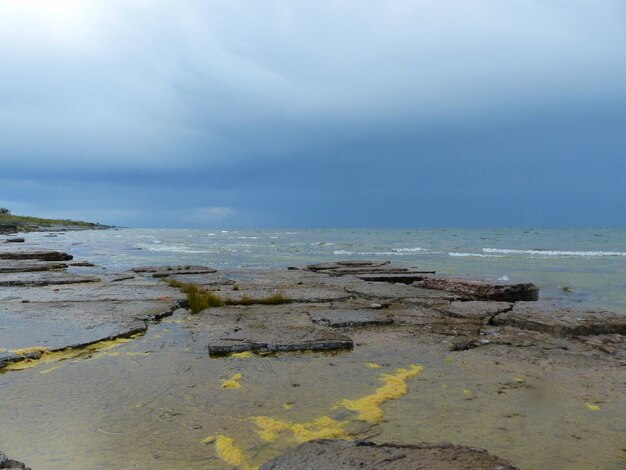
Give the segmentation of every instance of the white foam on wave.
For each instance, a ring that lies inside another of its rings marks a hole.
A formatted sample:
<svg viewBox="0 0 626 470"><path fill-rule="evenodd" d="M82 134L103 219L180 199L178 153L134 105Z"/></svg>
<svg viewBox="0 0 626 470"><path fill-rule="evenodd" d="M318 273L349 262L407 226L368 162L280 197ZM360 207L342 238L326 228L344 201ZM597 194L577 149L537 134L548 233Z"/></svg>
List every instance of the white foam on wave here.
<svg viewBox="0 0 626 470"><path fill-rule="evenodd" d="M412 253L425 252L432 253L433 251L431 250L419 247L415 247L413 248L392 248L391 250L392 252L401 253Z"/></svg>
<svg viewBox="0 0 626 470"><path fill-rule="evenodd" d="M416 247L418 248L393 248L388 251L361 251L339 250L335 250L332 254L341 256L348 255L358 255L387 256L409 256L419 254L436 254L440 252L427 249Z"/></svg>
<svg viewBox="0 0 626 470"><path fill-rule="evenodd" d="M458 257L471 257L492 258L501 258L505 257L503 255L489 254L476 253L456 252L449 252L448 254L449 256Z"/></svg>
<svg viewBox="0 0 626 470"><path fill-rule="evenodd" d="M183 246L161 245L152 245L140 244L133 248L139 248L155 252L167 252L176 253L199 254L205 254L216 253L212 250L198 250Z"/></svg>
<svg viewBox="0 0 626 470"><path fill-rule="evenodd" d="M484 248L481 250L485 253L495 254L520 254L538 256L543 256L547 257L552 256L581 257L615 257L626 256L626 252L593 251L569 251L547 250L530 250L508 249L488 248Z"/></svg>

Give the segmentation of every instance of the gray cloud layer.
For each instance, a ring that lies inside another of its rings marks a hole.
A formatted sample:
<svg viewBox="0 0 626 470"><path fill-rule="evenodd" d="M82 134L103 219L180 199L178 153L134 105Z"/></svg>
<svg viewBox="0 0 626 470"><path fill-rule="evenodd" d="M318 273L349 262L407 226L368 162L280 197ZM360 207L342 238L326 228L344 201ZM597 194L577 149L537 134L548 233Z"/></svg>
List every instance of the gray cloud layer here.
<svg viewBox="0 0 626 470"><path fill-rule="evenodd" d="M544 0L500 1L295 2L291 1L246 2L109 0L95 1L0 0L0 203L22 211L79 216L128 225L567 225L625 225L626 217L613 214L626 200L621 175L626 171L626 5L621 1Z"/></svg>

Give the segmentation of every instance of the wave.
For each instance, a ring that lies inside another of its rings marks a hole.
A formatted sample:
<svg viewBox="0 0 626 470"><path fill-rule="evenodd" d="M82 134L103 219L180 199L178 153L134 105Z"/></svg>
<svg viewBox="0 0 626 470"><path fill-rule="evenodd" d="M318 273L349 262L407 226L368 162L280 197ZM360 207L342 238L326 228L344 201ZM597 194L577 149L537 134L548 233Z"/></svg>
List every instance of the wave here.
<svg viewBox="0 0 626 470"><path fill-rule="evenodd" d="M492 258L501 258L505 257L503 255L489 254L475 253L455 252L451 252L447 254L450 256L457 257L471 257Z"/></svg>
<svg viewBox="0 0 626 470"><path fill-rule="evenodd" d="M132 247L138 249L144 249L148 251L157 252L185 253L190 254L205 254L216 253L212 250L198 250L183 246L161 245L153 245L139 244L139 245Z"/></svg>
<svg viewBox="0 0 626 470"><path fill-rule="evenodd" d="M622 257L626 256L626 252L593 251L568 251L546 250L540 250L536 249L532 250L506 249L490 248L484 248L481 250L485 253L494 254L519 254L550 257L549 256L583 257Z"/></svg>
<svg viewBox="0 0 626 470"><path fill-rule="evenodd" d="M374 256L409 256L419 254L438 254L439 252L427 249L416 247L418 248L393 248L388 251L360 251L340 250L336 250L332 253L335 255L342 256L350 256L354 255L361 256L361 255L365 256L369 255Z"/></svg>

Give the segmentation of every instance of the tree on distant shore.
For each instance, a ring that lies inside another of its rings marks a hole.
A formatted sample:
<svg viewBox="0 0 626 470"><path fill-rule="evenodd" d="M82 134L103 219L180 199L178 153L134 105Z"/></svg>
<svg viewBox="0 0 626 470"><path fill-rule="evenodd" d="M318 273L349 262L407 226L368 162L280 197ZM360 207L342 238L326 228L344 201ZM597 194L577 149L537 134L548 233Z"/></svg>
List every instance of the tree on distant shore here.
<svg viewBox="0 0 626 470"><path fill-rule="evenodd" d="M11 213L9 209L5 208L0 208L0 214L4 214L7 215Z"/></svg>

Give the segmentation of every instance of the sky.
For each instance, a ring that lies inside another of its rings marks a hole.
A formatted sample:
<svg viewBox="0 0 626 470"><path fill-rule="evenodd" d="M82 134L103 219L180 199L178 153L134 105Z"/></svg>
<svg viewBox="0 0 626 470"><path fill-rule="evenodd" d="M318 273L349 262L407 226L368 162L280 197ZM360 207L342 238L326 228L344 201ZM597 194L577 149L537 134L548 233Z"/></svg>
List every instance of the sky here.
<svg viewBox="0 0 626 470"><path fill-rule="evenodd" d="M130 227L437 227L626 226L626 2L622 0L433 0L355 1L69 0L0 0L0 205L20 214L79 219Z"/></svg>

